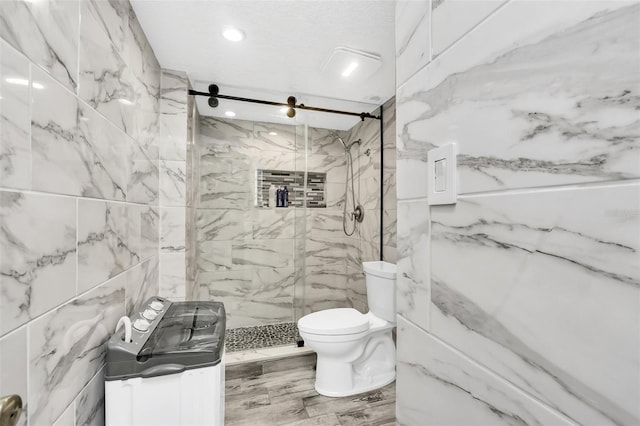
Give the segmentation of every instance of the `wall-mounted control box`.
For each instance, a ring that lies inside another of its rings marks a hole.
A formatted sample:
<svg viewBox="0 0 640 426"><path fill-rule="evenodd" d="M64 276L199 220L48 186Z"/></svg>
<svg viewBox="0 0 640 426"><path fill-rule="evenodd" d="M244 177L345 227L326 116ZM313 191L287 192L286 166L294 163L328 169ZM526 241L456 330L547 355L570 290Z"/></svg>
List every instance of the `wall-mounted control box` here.
<svg viewBox="0 0 640 426"><path fill-rule="evenodd" d="M428 151L428 158L427 162L428 168L428 186L428 204L432 205L455 204L457 200L457 147L455 143L450 143Z"/></svg>

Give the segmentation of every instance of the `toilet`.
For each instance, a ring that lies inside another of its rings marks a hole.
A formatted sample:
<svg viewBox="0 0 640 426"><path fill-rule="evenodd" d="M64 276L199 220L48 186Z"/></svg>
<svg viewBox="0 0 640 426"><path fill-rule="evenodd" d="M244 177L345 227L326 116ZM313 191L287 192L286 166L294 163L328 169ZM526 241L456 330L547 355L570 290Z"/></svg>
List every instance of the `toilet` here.
<svg viewBox="0 0 640 426"><path fill-rule="evenodd" d="M363 262L366 283L369 312L365 315L352 308L336 308L311 313L299 319L298 324L299 332L305 343L317 353L317 362L315 390L322 395L333 397L343 397L373 390L385 386L395 380L395 346L391 335L396 322L395 295L396 265L381 261Z"/></svg>

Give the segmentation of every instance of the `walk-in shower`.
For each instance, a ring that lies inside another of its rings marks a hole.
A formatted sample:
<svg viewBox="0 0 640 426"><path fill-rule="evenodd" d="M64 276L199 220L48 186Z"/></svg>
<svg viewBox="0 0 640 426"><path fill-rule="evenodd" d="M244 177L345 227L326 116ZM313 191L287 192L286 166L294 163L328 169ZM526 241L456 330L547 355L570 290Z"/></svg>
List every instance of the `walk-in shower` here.
<svg viewBox="0 0 640 426"><path fill-rule="evenodd" d="M355 232L358 223L361 223L364 219L364 210L361 204L356 203L354 180L353 159L351 152L352 147L356 144L360 146L362 140L358 139L347 144L340 136L335 135L335 138L340 141L345 150L346 156L347 169L345 179L345 197L343 207L343 219L342 221L344 234L351 237ZM351 206L352 210L349 210L349 182L351 182ZM351 231L348 231L347 222L352 222L353 224Z"/></svg>

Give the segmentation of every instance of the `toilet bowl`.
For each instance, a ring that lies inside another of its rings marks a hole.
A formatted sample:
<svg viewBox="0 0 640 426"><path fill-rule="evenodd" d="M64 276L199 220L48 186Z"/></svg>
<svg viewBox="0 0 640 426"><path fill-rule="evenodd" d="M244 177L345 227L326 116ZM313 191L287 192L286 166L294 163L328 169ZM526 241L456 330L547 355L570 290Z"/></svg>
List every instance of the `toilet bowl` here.
<svg viewBox="0 0 640 426"><path fill-rule="evenodd" d="M347 396L369 391L385 386L395 380L395 347L392 337L392 331L395 325L395 265L385 262L363 262L367 289L367 298L370 310L367 314L363 314L352 308L338 308L323 310L306 315L298 320L298 329L305 343L317 353L317 362L315 387L317 392L325 396L338 397Z"/></svg>

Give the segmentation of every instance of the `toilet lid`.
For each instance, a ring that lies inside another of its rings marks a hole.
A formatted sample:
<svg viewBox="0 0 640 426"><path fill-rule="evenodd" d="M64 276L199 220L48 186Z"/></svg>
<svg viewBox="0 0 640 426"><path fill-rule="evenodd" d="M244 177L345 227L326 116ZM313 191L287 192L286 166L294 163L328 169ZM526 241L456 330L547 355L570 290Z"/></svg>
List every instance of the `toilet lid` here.
<svg viewBox="0 0 640 426"><path fill-rule="evenodd" d="M298 322L298 326L300 330L307 333L323 335L336 335L353 334L365 331L369 328L369 322L367 316L352 308L337 308L319 311L302 317Z"/></svg>

